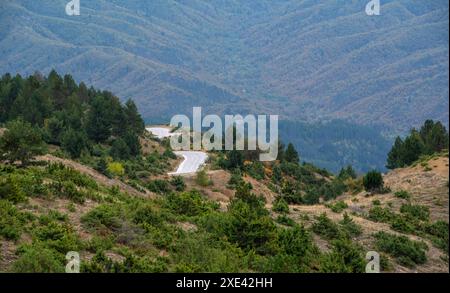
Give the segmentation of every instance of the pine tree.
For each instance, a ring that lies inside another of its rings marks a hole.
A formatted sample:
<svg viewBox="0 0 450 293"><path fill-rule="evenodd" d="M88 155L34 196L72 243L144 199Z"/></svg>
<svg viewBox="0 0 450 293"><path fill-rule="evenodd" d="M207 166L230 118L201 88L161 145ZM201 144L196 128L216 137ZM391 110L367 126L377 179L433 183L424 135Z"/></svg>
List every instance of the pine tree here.
<svg viewBox="0 0 450 293"><path fill-rule="evenodd" d="M119 160L125 160L130 158L130 150L128 146L125 141L121 138L117 138L113 143L110 152L110 154L114 159Z"/></svg>
<svg viewBox="0 0 450 293"><path fill-rule="evenodd" d="M402 167L404 166L404 162L402 160L403 144L403 140L399 137L397 137L393 146L391 150L388 154L387 163L386 167L389 169L393 169L397 168Z"/></svg>
<svg viewBox="0 0 450 293"><path fill-rule="evenodd" d="M127 123L131 129L135 134L140 135L144 132L145 128L145 124L141 116L138 111L137 107L134 102L130 98L125 104L125 113L127 121Z"/></svg>
<svg viewBox="0 0 450 293"><path fill-rule="evenodd" d="M284 156L285 157L285 161L293 163L299 163L299 155L292 143L289 143Z"/></svg>
<svg viewBox="0 0 450 293"><path fill-rule="evenodd" d="M80 131L74 130L70 128L62 134L61 143L62 143L62 147L70 154L72 158L79 158L83 150L88 149L89 147L87 136L84 132Z"/></svg>
<svg viewBox="0 0 450 293"><path fill-rule="evenodd" d="M45 150L45 146L43 141L41 132L29 123L19 119L11 121L6 124L7 131L0 137L0 159L5 159L12 163L19 160L23 166L27 165L30 160L36 155L42 154Z"/></svg>
<svg viewBox="0 0 450 293"><path fill-rule="evenodd" d="M92 101L88 115L86 124L86 128L89 138L98 143L104 142L110 137L112 128L111 124L110 113L110 108L104 96L98 95Z"/></svg>

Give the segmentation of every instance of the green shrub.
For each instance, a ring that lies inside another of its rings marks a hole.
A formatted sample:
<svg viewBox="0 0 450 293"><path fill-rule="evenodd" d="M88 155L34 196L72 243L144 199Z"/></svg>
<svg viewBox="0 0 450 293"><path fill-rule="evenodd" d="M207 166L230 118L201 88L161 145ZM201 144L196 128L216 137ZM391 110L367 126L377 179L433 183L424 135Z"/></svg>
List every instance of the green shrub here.
<svg viewBox="0 0 450 293"><path fill-rule="evenodd" d="M174 177L173 177L171 181L170 180L171 185L175 187L175 190L180 192L185 190L186 189L186 185L183 178L180 176L176 176Z"/></svg>
<svg viewBox="0 0 450 293"><path fill-rule="evenodd" d="M416 264L421 264L425 263L427 259L426 254L428 248L426 244L422 242L413 241L408 238L404 236L400 236L389 234L385 232L379 232L374 235L376 240L375 244L377 249L383 252L385 252L397 258L400 263L407 266L412 267Z"/></svg>
<svg viewBox="0 0 450 293"><path fill-rule="evenodd" d="M274 211L280 213L289 213L289 207L286 201L282 198L277 198L274 202L272 209Z"/></svg>
<svg viewBox="0 0 450 293"><path fill-rule="evenodd" d="M196 177L196 183L201 186L204 187L206 187L212 185L213 183L207 174L205 170L201 170L197 172Z"/></svg>
<svg viewBox="0 0 450 293"><path fill-rule="evenodd" d="M343 230L347 235L349 238L354 237L360 236L362 233L362 229L359 225L355 223L351 217L346 213L344 213L343 220L340 221L339 224Z"/></svg>
<svg viewBox="0 0 450 293"><path fill-rule="evenodd" d="M29 246L18 248L19 258L12 264L12 271L18 273L62 273L65 271L65 267L63 261L59 255L53 250L41 245L32 245L34 246Z"/></svg>
<svg viewBox="0 0 450 293"><path fill-rule="evenodd" d="M277 235L276 231L276 227L272 220L268 215L268 211L264 208L264 203L257 198L256 196L247 194L250 191L245 189L238 189L236 196L231 202L228 207L228 216L229 216L227 224L224 228L225 234L232 243L236 243L240 247L247 251L254 250L261 254L267 254L273 252L276 244L275 243Z"/></svg>
<svg viewBox="0 0 450 293"><path fill-rule="evenodd" d="M245 253L239 248L224 241L212 242L209 235L202 233L198 233L191 235L187 235L175 243L171 252L176 265L175 272L189 272L193 273L210 272L227 273L248 271L247 266Z"/></svg>
<svg viewBox="0 0 450 293"><path fill-rule="evenodd" d="M397 198L406 199L410 199L411 196L410 195L407 191L402 190L400 191L394 193L394 194Z"/></svg>
<svg viewBox="0 0 450 293"><path fill-rule="evenodd" d="M303 202L304 204L311 205L318 204L320 201L320 194L315 188L308 190L304 196L302 197L298 197L300 202L297 202L297 200L293 200L296 201L292 203L298 203Z"/></svg>
<svg viewBox="0 0 450 293"><path fill-rule="evenodd" d="M247 172L249 175L257 180L261 180L265 178L265 171L264 166L261 162L257 161L252 163L246 167Z"/></svg>
<svg viewBox="0 0 450 293"><path fill-rule="evenodd" d="M276 222L282 225L289 226L293 226L295 225L295 221L290 218L287 215L283 214L281 215L280 215L276 218Z"/></svg>
<svg viewBox="0 0 450 293"><path fill-rule="evenodd" d="M26 196L24 192L23 192L19 183L12 175L10 175L3 178L0 178L0 199L5 199L10 201L14 203L17 203L26 200Z"/></svg>
<svg viewBox="0 0 450 293"><path fill-rule="evenodd" d="M372 201L372 204L375 206L380 206L381 204L380 200L376 199Z"/></svg>
<svg viewBox="0 0 450 293"><path fill-rule="evenodd" d="M0 236L1 236L7 239L14 240L19 240L23 227L26 223L32 219L32 215L31 214L19 211L11 202L4 200L0 200Z"/></svg>
<svg viewBox="0 0 450 293"><path fill-rule="evenodd" d="M86 194L82 191L77 188L77 187L73 182L69 181L56 181L58 182L53 182L50 184L50 188L55 195L59 197L67 198L73 201L78 203L82 203L84 202L86 198Z"/></svg>
<svg viewBox="0 0 450 293"><path fill-rule="evenodd" d="M52 221L44 226L40 226L33 231L34 238L46 246L55 250L65 255L68 251L77 251L80 246L80 242L76 234L73 230L72 227L66 224Z"/></svg>
<svg viewBox="0 0 450 293"><path fill-rule="evenodd" d="M428 221L430 216L430 212L428 207L420 205L404 204L400 207L400 212L410 217L415 219L424 221Z"/></svg>
<svg viewBox="0 0 450 293"><path fill-rule="evenodd" d="M417 227L418 223L412 219L409 219L405 217L401 216L396 216L391 219L391 228L396 231L404 233L411 234L417 232Z"/></svg>
<svg viewBox="0 0 450 293"><path fill-rule="evenodd" d="M436 222L429 224L425 226L424 231L428 234L432 236L431 238L434 245L446 252L448 255L449 249L449 223L448 223L444 221L436 221Z"/></svg>
<svg viewBox="0 0 450 293"><path fill-rule="evenodd" d="M170 191L169 187L168 182L164 180L157 179L152 181L151 181L145 186L151 191L160 194L165 194L169 192Z"/></svg>
<svg viewBox="0 0 450 293"><path fill-rule="evenodd" d="M357 245L353 244L350 240L346 239L339 239L332 242L333 247L331 251L323 256L320 260L320 267L319 271L326 273L361 273L365 272L366 262L363 253L362 248Z"/></svg>
<svg viewBox="0 0 450 293"><path fill-rule="evenodd" d="M153 259L146 257L140 257L129 253L123 261L115 261L109 258L102 252L98 252L89 262L82 264L81 269L82 273L159 273L167 271L167 265L161 258Z"/></svg>
<svg viewBox="0 0 450 293"><path fill-rule="evenodd" d="M378 191L382 190L384 185L383 178L380 172L379 172L375 170L368 172L363 178L363 184L365 188L366 191Z"/></svg>
<svg viewBox="0 0 450 293"><path fill-rule="evenodd" d="M387 208L383 208L379 206L375 206L369 210L369 213L368 218L373 221L378 222L382 222L386 223L391 221L395 216L395 214L388 209Z"/></svg>
<svg viewBox="0 0 450 293"><path fill-rule="evenodd" d="M242 179L242 175L240 169L236 169L232 171L231 176L228 182L227 187L231 189L235 189L238 185L242 184L245 181Z"/></svg>
<svg viewBox="0 0 450 293"><path fill-rule="evenodd" d="M88 176L81 173L70 167L66 167L63 163L50 163L46 168L47 173L51 178L61 182L64 181L71 181L76 185L80 187L84 187L84 188L97 190L98 186L95 180Z"/></svg>
<svg viewBox="0 0 450 293"><path fill-rule="evenodd" d="M146 223L155 226L157 226L161 224L163 220L161 216L161 213L155 209L152 205L145 205L140 207L136 210L136 211L133 217L134 222L138 224Z"/></svg>
<svg viewBox="0 0 450 293"><path fill-rule="evenodd" d="M88 228L95 229L110 229L114 230L120 228L122 222L120 216L121 211L113 206L104 204L97 207L92 210L86 214L81 218L82 223Z"/></svg>
<svg viewBox="0 0 450 293"><path fill-rule="evenodd" d="M215 205L207 201L203 198L199 192L195 191L190 191L177 194L173 193L169 194L165 199L164 206L179 215L194 216L200 215L205 212L209 210L215 209Z"/></svg>
<svg viewBox="0 0 450 293"><path fill-rule="evenodd" d="M295 225L292 229L285 229L281 230L279 234L279 238L278 242L282 253L295 256L300 258L300 259L304 257L308 252L314 250L314 245L312 241L312 237L310 233L302 226Z"/></svg>
<svg viewBox="0 0 450 293"><path fill-rule="evenodd" d="M316 217L316 221L313 223L312 228L313 232L323 237L328 240L337 239L341 236L340 233L338 225L333 222L332 220L327 217L326 213L322 213L319 217Z"/></svg>
<svg viewBox="0 0 450 293"><path fill-rule="evenodd" d="M343 201L338 201L332 204L327 204L326 206L331 209L334 213L340 213L347 208L348 208L348 205Z"/></svg>

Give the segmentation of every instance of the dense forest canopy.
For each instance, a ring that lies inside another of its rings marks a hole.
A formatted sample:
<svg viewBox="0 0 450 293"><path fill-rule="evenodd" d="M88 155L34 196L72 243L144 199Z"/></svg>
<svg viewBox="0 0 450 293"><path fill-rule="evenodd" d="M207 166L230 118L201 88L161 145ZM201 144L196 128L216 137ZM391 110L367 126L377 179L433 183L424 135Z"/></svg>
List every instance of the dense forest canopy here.
<svg viewBox="0 0 450 293"><path fill-rule="evenodd" d="M431 155L442 151L449 148L449 133L443 124L439 121L427 120L420 129L421 130L412 129L409 135L403 139L399 137L397 137L393 146L388 155L387 164L387 168L392 169L403 167L410 165L419 159L422 155Z"/></svg>
<svg viewBox="0 0 450 293"><path fill-rule="evenodd" d="M113 147L112 152L123 158L136 156L140 153L140 149L138 137L143 134L145 127L144 123L133 101L129 100L123 105L118 98L108 91L99 91L92 87L88 88L83 82L77 84L71 75L60 76L54 69L47 77L37 73L26 78L17 75L13 77L9 74L3 75L0 81L0 124L15 120L21 120L30 124L41 131L44 140L48 143L60 146L74 158L79 157L83 151L92 151L93 146L97 144L105 144Z"/></svg>

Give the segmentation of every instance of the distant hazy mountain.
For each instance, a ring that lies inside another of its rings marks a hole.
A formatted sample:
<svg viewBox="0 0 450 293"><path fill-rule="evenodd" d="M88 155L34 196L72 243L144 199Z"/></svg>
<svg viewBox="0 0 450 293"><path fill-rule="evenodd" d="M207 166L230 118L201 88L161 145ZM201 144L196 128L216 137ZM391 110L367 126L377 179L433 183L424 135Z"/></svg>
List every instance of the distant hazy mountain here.
<svg viewBox="0 0 450 293"><path fill-rule="evenodd" d="M366 16L365 7L369 1L303 0L105 0L81 1L81 16L68 16L64 13L67 0L14 0L0 2L0 72L30 74L37 70L46 73L53 67L62 73L70 73L77 79L114 92L123 99L134 97L147 121L162 122L175 114L192 112L192 106L203 106L209 113L255 113L280 114L284 120L313 122L319 120L345 119L360 125L382 125L388 134L400 133L428 118L438 119L448 125L448 101L449 8L447 0L382 0L381 16Z"/></svg>

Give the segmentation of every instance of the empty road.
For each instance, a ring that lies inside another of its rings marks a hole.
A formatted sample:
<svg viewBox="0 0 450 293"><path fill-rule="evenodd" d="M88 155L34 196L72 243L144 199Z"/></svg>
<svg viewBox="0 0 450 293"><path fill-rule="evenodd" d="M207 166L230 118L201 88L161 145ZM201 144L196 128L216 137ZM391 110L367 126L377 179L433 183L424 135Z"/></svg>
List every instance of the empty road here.
<svg viewBox="0 0 450 293"><path fill-rule="evenodd" d="M179 175L196 173L201 167L205 164L208 157L207 153L199 151L174 151L176 155L184 158L183 162L179 165L178 169L174 172L169 173L169 175ZM177 134L170 132L170 128L156 127L148 127L147 130L160 139L172 136Z"/></svg>

